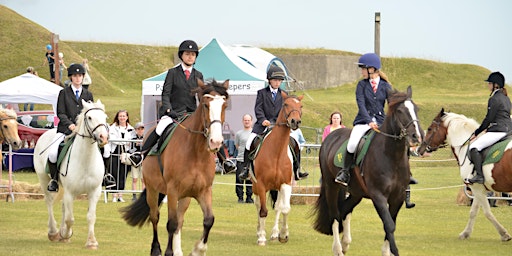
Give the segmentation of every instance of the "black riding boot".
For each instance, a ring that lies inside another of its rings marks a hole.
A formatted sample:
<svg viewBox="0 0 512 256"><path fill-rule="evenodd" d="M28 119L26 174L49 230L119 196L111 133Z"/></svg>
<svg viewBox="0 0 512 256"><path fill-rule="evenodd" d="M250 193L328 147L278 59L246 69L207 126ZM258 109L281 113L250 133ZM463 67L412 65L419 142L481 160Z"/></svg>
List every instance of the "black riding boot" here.
<svg viewBox="0 0 512 256"><path fill-rule="evenodd" d="M240 179L243 180L248 179L249 177L249 167L250 163L249 156L249 152L250 150L245 149L244 152L244 159L242 165L242 170L239 176Z"/></svg>
<svg viewBox="0 0 512 256"><path fill-rule="evenodd" d="M479 151L475 148L471 149L469 153L470 153L471 162L473 163L476 174L473 178L466 180L470 183L476 183L483 184L484 182L484 178L482 168L482 157Z"/></svg>
<svg viewBox="0 0 512 256"><path fill-rule="evenodd" d="M145 141L142 147L141 152L144 160L151 149L158 141L160 137L156 132L156 130L153 130L149 135Z"/></svg>
<svg viewBox="0 0 512 256"><path fill-rule="evenodd" d="M297 153L296 151L296 157L294 160L293 167L295 180L300 180L304 178L307 178L309 174L308 172L300 172L301 168L300 167L301 158L300 151Z"/></svg>
<svg viewBox="0 0 512 256"><path fill-rule="evenodd" d="M225 173L230 173L237 170L235 169L237 168L235 164L232 160L226 158L226 156L224 150L224 146L221 146L220 150L218 151L217 152L217 156L220 162L221 162Z"/></svg>
<svg viewBox="0 0 512 256"><path fill-rule="evenodd" d="M415 203L411 203L410 200L410 187L408 187L408 189L406 191L406 200L405 198L406 208L409 209L415 207Z"/></svg>
<svg viewBox="0 0 512 256"><path fill-rule="evenodd" d="M49 183L47 189L50 192L58 192L59 187L58 184L59 173L56 162L55 164L49 161L47 161L47 163L49 167L51 178L52 178Z"/></svg>
<svg viewBox="0 0 512 256"><path fill-rule="evenodd" d="M347 151L345 156L344 163L342 168L338 173L335 179L335 182L339 183L344 186L348 186L348 185L350 178L350 169L354 162L354 153L351 153Z"/></svg>

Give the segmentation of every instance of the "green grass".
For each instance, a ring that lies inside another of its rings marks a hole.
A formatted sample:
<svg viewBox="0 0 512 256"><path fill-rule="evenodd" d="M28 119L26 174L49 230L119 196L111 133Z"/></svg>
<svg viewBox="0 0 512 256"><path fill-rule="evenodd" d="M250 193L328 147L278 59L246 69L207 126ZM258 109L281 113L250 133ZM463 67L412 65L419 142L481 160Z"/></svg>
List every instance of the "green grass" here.
<svg viewBox="0 0 512 256"><path fill-rule="evenodd" d="M421 183L412 187L412 201L416 203L416 207L412 209L402 209L398 217L397 229L395 233L398 246L402 255L438 255L442 256L463 255L508 255L512 249L512 242L501 242L498 234L481 212L478 216L474 232L469 240L459 240L458 235L464 228L468 219L469 207L456 205L455 201L461 182L456 165L453 161L442 166L416 167L417 162L413 162L413 174ZM1 203L0 209L2 232L0 247L5 255L56 255L111 255L148 255L152 236L151 226L147 225L141 229L128 226L121 218L118 209L128 203L115 204L99 202L97 211L96 236L100 244L99 251L89 251L83 248L87 233L85 215L88 203L83 200L75 201L75 218L74 235L70 244L52 243L46 237L47 214L44 200L17 200L13 203ZM312 221L310 217L312 205L292 205L292 210L289 216L290 240L287 244L273 242L264 247L256 246L256 213L254 205L237 203L233 185L234 175L217 175L213 189L213 208L216 219L210 235L208 246L209 255L287 255L331 255L332 237L319 234L312 229ZM352 219L352 234L353 240L348 255L379 255L384 235L381 222L369 200L364 200L355 209ZM195 241L200 237L202 229L202 213L194 200L186 214L182 238L182 244L185 255L189 253ZM492 209L497 219L510 230L512 226L510 215L512 207L501 206ZM162 208L159 228L161 245L165 249L167 236L165 227L167 208ZM15 173L17 182L36 183L37 179L33 172ZM308 170L314 173L306 182L316 183L319 177L313 163ZM270 210L266 229L268 238L275 215ZM61 218L60 204L56 203L56 220Z"/></svg>

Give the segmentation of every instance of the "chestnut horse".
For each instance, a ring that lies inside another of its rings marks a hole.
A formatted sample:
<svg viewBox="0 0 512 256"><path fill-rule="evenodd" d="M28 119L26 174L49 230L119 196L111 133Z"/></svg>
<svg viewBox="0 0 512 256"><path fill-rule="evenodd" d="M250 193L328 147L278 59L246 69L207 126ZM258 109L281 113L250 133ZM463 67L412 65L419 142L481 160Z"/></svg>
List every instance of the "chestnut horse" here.
<svg viewBox="0 0 512 256"><path fill-rule="evenodd" d="M334 236L332 250L335 255L344 255L347 251L352 240L350 232L350 219L353 209L365 198L371 199L376 210L383 223L385 234L382 255L399 255L394 234L398 212L403 204L410 178L410 169L408 155L408 148L410 144L420 144L423 138L423 131L420 126L417 117L417 108L412 99L412 90L410 85L405 93L394 90L388 92L388 111L382 126L375 132L363 160L352 172L348 189L333 181L340 168L334 165L334 159L339 157L338 150L349 137L351 130L346 128L337 129L327 137L322 144L319 153L319 159L322 176L320 194L317 200L314 211L314 229L321 233ZM341 244L339 233L343 232Z"/></svg>
<svg viewBox="0 0 512 256"><path fill-rule="evenodd" d="M474 132L479 126L476 121L459 114L449 112L445 112L443 107L440 112L433 120L429 127L424 141L418 150L421 155L426 151L432 152L443 146L447 143L451 148L460 168L460 175L462 180L472 177L473 169L473 165L467 155L469 140ZM465 228L459 235L460 240L470 238L480 206L482 208L486 217L494 226L501 237L501 241L508 241L512 239L511 235L508 232L496 219L492 212L486 196L488 190L499 192L512 192L512 142L509 142L500 161L483 165L483 172L485 179L485 184L469 184L474 197L470 212L470 218Z"/></svg>
<svg viewBox="0 0 512 256"><path fill-rule="evenodd" d="M275 222L271 234L271 240L279 239L280 242L287 242L289 233L288 230L287 217L290 210L290 201L292 189L293 173L293 165L292 154L289 148L290 134L290 129L298 129L301 122L302 108L302 101L303 96L289 96L282 92L283 101L283 105L278 115L275 125L263 141L253 163L254 176L250 176L253 181L253 192L255 196L255 204L258 214L257 241L258 245L265 245L266 241L265 222L268 212L266 204L266 193L270 190L278 190L271 192L273 204L276 214ZM279 219L282 213L281 229L279 227Z"/></svg>
<svg viewBox="0 0 512 256"><path fill-rule="evenodd" d="M9 144L15 150L19 149L22 145L21 144L21 140L18 134L18 127L17 116L15 111L10 109L5 109L0 107L0 142L4 142Z"/></svg>
<svg viewBox="0 0 512 256"><path fill-rule="evenodd" d="M162 255L158 237L159 207L165 195L167 195L168 203L167 229L169 236L165 255L183 255L181 244L181 233L185 213L189 206L192 198L196 199L203 211L203 232L201 238L195 245L190 255L206 255L208 236L214 222L214 216L212 210L212 186L215 174L215 161L211 153L218 151L223 142L222 127L225 117L225 110L227 106L229 81L220 84L215 81L207 84L199 81L197 91L200 101L197 109L176 128L166 147L159 156L150 155L142 162L145 188L138 200L121 210L124 219L129 225L142 227L147 220L151 221L153 229L153 240L151 246L151 255Z"/></svg>

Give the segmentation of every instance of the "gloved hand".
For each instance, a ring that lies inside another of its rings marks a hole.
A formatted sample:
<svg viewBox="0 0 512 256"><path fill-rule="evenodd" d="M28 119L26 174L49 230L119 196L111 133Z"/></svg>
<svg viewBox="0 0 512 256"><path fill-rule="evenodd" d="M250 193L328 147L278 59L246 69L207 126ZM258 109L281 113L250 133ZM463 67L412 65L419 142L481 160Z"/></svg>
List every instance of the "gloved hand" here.
<svg viewBox="0 0 512 256"><path fill-rule="evenodd" d="M167 112L166 115L174 119L176 119L178 117L178 113L174 111L170 110L172 111Z"/></svg>

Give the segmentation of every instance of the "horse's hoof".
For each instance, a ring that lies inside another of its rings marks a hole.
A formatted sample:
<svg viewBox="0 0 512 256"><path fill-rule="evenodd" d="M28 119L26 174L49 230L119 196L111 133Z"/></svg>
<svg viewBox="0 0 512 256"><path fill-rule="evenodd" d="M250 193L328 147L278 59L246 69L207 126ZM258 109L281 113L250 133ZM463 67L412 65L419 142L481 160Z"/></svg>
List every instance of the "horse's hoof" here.
<svg viewBox="0 0 512 256"><path fill-rule="evenodd" d="M52 234L48 233L48 239L51 241L56 242L54 241L59 241L61 239L60 234L59 232Z"/></svg>
<svg viewBox="0 0 512 256"><path fill-rule="evenodd" d="M459 234L459 239L462 240L468 239L470 236L468 233L462 232L463 233Z"/></svg>
<svg viewBox="0 0 512 256"><path fill-rule="evenodd" d="M58 241L60 242L65 243L70 243L71 242L70 238L62 238Z"/></svg>
<svg viewBox="0 0 512 256"><path fill-rule="evenodd" d="M98 249L98 245L96 244L97 245L92 244L90 245L86 245L86 248L92 250L97 250Z"/></svg>
<svg viewBox="0 0 512 256"><path fill-rule="evenodd" d="M504 233L506 234L502 235L501 240L504 242L510 241L512 238L508 233Z"/></svg>
<svg viewBox="0 0 512 256"><path fill-rule="evenodd" d="M288 241L288 236L287 236L283 238L279 237L279 242L283 243L287 243Z"/></svg>
<svg viewBox="0 0 512 256"><path fill-rule="evenodd" d="M270 239L270 241L274 241L278 240L278 237L276 236L271 236Z"/></svg>
<svg viewBox="0 0 512 256"><path fill-rule="evenodd" d="M266 246L266 241L259 241L257 242L258 246Z"/></svg>

